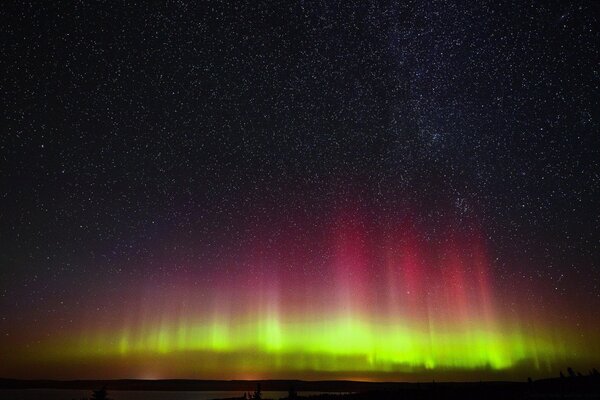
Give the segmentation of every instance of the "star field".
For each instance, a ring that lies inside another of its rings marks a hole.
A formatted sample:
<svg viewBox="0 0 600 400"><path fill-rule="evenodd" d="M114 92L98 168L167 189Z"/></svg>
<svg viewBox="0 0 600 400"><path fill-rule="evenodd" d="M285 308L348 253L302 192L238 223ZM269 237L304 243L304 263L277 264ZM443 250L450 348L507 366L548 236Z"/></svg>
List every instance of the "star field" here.
<svg viewBox="0 0 600 400"><path fill-rule="evenodd" d="M538 320L542 329L576 333L582 349L600 335L596 310L600 304L600 114L600 7L594 2L379 2L211 2L200 4L179 1L162 4L69 3L65 4L10 2L0 10L5 36L1 46L3 117L0 151L0 356L15 347L27 366L29 349L85 335L98 324L116 330L130 326L144 353L156 349L141 338L155 328L150 322L131 323L132 316L194 309L194 305L220 303L205 314L228 314L227 326L239 326L241 315L258 315L281 324L280 346L305 351L287 332L280 312L309 318L313 306L300 290L275 285L273 276L336 293L332 315L347 307L367 332L374 324L367 316L382 311L375 292L392 293L380 283L387 251L406 251L394 247L404 228L414 223L415 242L409 246L422 261L415 279L421 297L404 317L421 322L420 306L429 299L431 317L449 303L457 321L497 320L500 332L514 321ZM448 285L444 259L456 249L464 276L452 296L475 284L476 268L468 261L479 256L479 242L485 243L487 285L480 295L493 297L493 311L454 307L440 294ZM258 282L265 301L244 312L222 311L224 293L243 293ZM364 272L351 272L347 283L331 272L341 259L352 263L364 256ZM0 376L28 376L18 362L0 368ZM360 306L343 299L344 290L369 292ZM510 369L512 360L502 348L488 363ZM273 337L248 342L230 332L231 346L261 346ZM420 366L421 357L441 356L432 349L399 361ZM176 376L189 376L191 371L171 361ZM364 245L364 254L338 255L338 245L350 253ZM382 354L391 354L387 342L374 344ZM303 325L315 348L324 345ZM179 319L159 326L167 330L184 323ZM334 371L355 370L353 359ZM103 337L94 342L99 348L114 340ZM293 356L293 372L305 367ZM271 363L256 366L268 376ZM425 267L426 262L440 263L439 270ZM340 240L327 247L329 233ZM392 301L408 305L404 295ZM582 354L566 351L566 360ZM282 297L269 298L271 288ZM34 373L50 374L51 367Z"/></svg>

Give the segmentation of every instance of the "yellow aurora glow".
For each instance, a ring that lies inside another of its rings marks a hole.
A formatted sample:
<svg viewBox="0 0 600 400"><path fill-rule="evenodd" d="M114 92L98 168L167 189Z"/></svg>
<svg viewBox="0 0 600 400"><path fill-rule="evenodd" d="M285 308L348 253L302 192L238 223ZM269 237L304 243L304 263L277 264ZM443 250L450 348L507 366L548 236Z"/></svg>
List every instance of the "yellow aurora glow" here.
<svg viewBox="0 0 600 400"><path fill-rule="evenodd" d="M400 322L394 324L356 319L338 318L291 322L275 318L262 320L241 318L227 323L215 321L204 324L191 324L183 321L126 329L116 332L88 332L80 335L78 339L64 338L49 341L32 351L40 365L48 367L53 365L69 371L78 366L89 369L92 365L95 375L108 368L108 374L118 372L119 376L145 378L151 370L151 377L183 377L228 379L241 378L305 377L315 373L319 376L370 379L383 379L391 374L415 374L422 377L425 372L441 378L453 371L489 371L483 376L520 369L543 376L563 367L564 363L583 356L579 345L565 346L564 334L534 334L516 326L493 330L477 323L426 329L416 326L405 326Z"/></svg>
<svg viewBox="0 0 600 400"><path fill-rule="evenodd" d="M118 309L80 310L82 317L73 325L33 339L13 339L10 346L0 349L11 376L33 376L63 378L188 378L207 379L332 378L381 380L394 379L482 379L531 376L552 376L568 365L591 368L598 359L597 333L592 329L587 337L549 312L540 313L515 290L511 295L495 291L485 249L480 239L455 238L439 245L423 243L406 233L387 247L370 246L366 234L355 226L341 224L323 253L333 254L323 272L307 277L301 275L302 268L286 269L274 266L278 261L267 256L244 263L261 266L254 269L239 269L215 276L211 284L197 285L193 283L194 275L183 275L172 281L136 283L127 294L126 306Z"/></svg>

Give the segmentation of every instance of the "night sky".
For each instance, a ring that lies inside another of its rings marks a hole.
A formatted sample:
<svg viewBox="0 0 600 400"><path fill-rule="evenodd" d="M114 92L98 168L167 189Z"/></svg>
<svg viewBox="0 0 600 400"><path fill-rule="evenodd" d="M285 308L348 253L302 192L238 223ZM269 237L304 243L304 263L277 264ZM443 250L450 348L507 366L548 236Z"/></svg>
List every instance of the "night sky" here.
<svg viewBox="0 0 600 400"><path fill-rule="evenodd" d="M162 3L6 2L0 10L3 32L1 45L2 131L0 140L0 358L0 376L26 378L202 378L484 379L556 376L569 365L584 372L600 365L600 36L600 6L593 1L363 2L331 1L169 2Z"/></svg>

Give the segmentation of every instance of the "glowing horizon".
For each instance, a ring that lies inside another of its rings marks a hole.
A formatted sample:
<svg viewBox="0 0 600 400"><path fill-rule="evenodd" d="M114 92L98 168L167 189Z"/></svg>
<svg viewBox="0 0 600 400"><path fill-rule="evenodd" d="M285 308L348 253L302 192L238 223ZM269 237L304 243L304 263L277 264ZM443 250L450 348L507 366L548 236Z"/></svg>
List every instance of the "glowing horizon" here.
<svg viewBox="0 0 600 400"><path fill-rule="evenodd" d="M253 241L241 268L232 265L199 285L193 272L184 272L160 289L154 281L149 292L131 291L138 306L102 313L87 311L92 318L82 319L77 329L45 339L12 353L12 363L26 369L33 356L45 375L53 375L56 367L69 371L80 364L79 374L84 375L89 371L112 371L112 377L177 377L214 378L335 376L345 378L361 377L375 380L395 374L438 374L442 377L457 371L487 371L491 374L526 368L540 375L552 375L568 361L582 359L591 340L578 340L575 332L565 327L552 326L551 315L527 315L523 307L505 306L521 297L516 292L513 299L498 294L493 285L494 278L483 237L477 229L451 230L435 239L429 239L411 223L404 223L389 229L376 229L359 214L341 214L314 239L293 231L279 243L261 244L260 239ZM326 260L319 272L304 270L298 265L315 263L317 259Z"/></svg>

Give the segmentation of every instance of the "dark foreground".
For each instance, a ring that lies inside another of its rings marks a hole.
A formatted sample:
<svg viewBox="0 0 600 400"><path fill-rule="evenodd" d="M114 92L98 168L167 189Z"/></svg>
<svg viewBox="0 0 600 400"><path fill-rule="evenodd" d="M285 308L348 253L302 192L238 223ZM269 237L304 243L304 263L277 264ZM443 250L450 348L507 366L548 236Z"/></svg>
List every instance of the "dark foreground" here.
<svg viewBox="0 0 600 400"><path fill-rule="evenodd" d="M248 398L264 399L268 397L256 393L257 387L264 392L276 391L289 393L285 398L320 400L421 399L590 399L600 399L600 375L588 375L556 378L525 382L438 382L416 383L338 381L307 381L285 380L247 381L161 380L91 380L65 381L0 379L0 389L77 389L90 391L105 387L110 399L110 392L127 390L140 391L233 391L248 392ZM341 394L331 393L307 396L303 396L301 392L337 392Z"/></svg>

